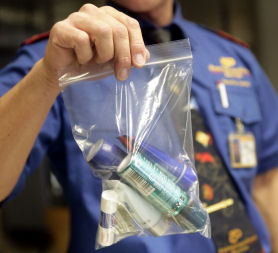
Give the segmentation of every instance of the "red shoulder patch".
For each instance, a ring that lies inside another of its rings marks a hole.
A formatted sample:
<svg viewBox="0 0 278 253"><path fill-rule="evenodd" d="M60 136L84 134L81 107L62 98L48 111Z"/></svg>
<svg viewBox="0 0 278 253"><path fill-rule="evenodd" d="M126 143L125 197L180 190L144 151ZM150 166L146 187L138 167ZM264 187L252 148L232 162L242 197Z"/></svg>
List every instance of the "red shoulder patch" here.
<svg viewBox="0 0 278 253"><path fill-rule="evenodd" d="M39 34L35 35L30 38L29 38L26 40L21 44L22 46L25 45L29 45L31 44L39 41L49 37L49 33L51 32L46 32Z"/></svg>
<svg viewBox="0 0 278 253"><path fill-rule="evenodd" d="M220 36L225 38L238 44L244 47L249 48L250 48L250 45L247 43L237 38L232 35L220 30L217 30L216 33Z"/></svg>

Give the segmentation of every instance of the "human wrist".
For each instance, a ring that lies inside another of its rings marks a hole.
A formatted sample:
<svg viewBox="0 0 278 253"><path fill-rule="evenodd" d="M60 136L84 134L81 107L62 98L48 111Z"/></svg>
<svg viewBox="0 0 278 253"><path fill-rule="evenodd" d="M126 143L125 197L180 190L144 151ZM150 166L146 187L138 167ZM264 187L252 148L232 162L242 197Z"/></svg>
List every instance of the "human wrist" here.
<svg viewBox="0 0 278 253"><path fill-rule="evenodd" d="M39 80L39 85L43 86L47 91L55 95L57 95L60 93L59 80L58 74L54 72L49 70L49 69L45 63L43 58L42 58L35 64L32 70L36 76Z"/></svg>

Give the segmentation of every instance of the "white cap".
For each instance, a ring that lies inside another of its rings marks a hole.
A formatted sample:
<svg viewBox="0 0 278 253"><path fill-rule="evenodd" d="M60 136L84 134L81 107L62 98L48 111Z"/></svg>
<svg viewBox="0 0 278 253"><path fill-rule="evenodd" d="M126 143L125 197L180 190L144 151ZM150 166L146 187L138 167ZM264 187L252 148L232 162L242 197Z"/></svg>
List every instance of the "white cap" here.
<svg viewBox="0 0 278 253"><path fill-rule="evenodd" d="M106 190L102 192L101 199L101 211L107 214L112 214L116 212L117 210L118 194L113 190Z"/></svg>

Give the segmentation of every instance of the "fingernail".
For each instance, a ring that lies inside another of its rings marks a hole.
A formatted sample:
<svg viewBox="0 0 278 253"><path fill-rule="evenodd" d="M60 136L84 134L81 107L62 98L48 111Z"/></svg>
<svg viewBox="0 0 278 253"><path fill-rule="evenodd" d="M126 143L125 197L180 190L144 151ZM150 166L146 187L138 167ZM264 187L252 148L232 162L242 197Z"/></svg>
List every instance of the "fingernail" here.
<svg viewBox="0 0 278 253"><path fill-rule="evenodd" d="M124 80L127 79L128 75L128 71L129 72L127 68L124 68L120 70L119 75L120 80Z"/></svg>
<svg viewBox="0 0 278 253"><path fill-rule="evenodd" d="M137 65L141 66L145 64L145 59L143 55L141 54L136 54L134 57L134 61Z"/></svg>

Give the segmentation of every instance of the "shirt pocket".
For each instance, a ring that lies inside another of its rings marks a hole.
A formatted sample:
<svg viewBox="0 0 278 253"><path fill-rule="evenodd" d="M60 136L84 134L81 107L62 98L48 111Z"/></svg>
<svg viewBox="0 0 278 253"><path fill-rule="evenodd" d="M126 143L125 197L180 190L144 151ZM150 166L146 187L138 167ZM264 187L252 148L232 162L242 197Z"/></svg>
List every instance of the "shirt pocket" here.
<svg viewBox="0 0 278 253"><path fill-rule="evenodd" d="M244 125L244 130L247 132L251 132L254 134L256 142L256 150L258 154L257 146L258 142L258 131L256 130L259 126L262 119L262 115L258 101L257 95L252 87L248 87L230 86L226 85L226 89L229 102L229 108L224 108L222 104L219 91L217 88L213 88L211 92L215 114L219 116L219 121L218 123L225 133L226 134L225 138L227 138L230 133L236 131L235 121L234 118L240 118ZM230 166L228 170L230 171L232 175L248 189L248 191L251 191L251 186L252 178L256 176L257 167L244 168L240 168L234 169Z"/></svg>
<svg viewBox="0 0 278 253"><path fill-rule="evenodd" d="M248 87L230 86L226 85L226 89L229 105L227 108L223 107L219 91L217 88L212 89L212 97L214 109L216 113L229 116L235 118L240 118L244 124L250 124L257 123L262 120L262 115L260 109L256 93L255 92L252 87Z"/></svg>

